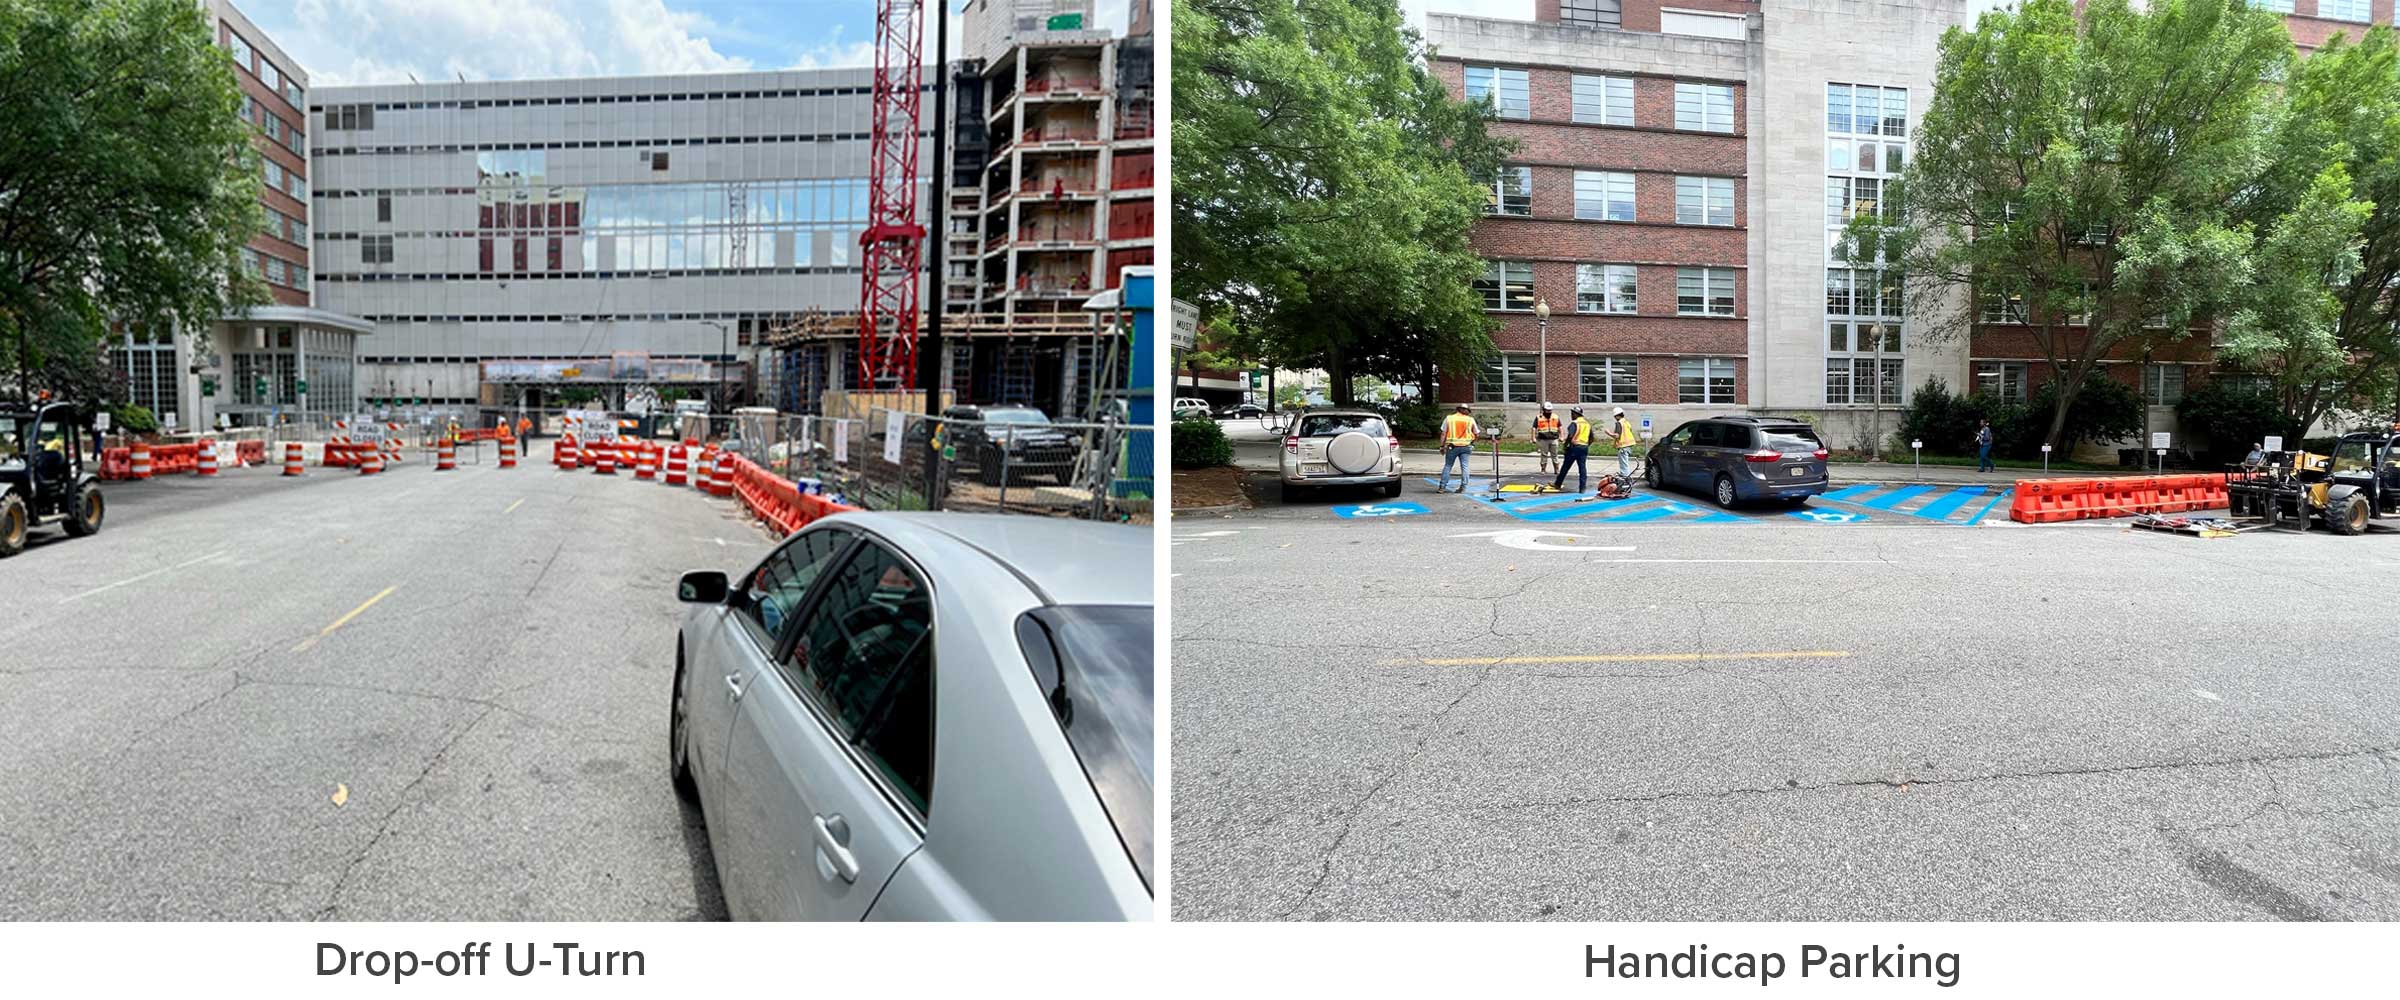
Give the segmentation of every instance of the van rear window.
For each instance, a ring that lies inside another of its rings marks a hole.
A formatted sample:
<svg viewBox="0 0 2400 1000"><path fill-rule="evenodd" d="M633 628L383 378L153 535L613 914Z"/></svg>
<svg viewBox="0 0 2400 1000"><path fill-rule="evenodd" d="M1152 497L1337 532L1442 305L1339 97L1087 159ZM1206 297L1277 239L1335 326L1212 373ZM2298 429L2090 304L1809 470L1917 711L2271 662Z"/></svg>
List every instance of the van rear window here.
<svg viewBox="0 0 2400 1000"><path fill-rule="evenodd" d="M1813 452L1823 447L1814 430L1806 427L1790 427L1786 428L1762 428L1760 432L1764 440L1764 447L1785 453L1804 452Z"/></svg>

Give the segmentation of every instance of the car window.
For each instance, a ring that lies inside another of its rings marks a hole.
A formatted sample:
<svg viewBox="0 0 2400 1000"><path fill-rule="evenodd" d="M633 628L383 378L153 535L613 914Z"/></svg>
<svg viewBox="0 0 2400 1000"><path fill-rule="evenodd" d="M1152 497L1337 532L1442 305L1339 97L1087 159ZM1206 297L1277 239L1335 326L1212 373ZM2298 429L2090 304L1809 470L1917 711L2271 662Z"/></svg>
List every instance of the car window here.
<svg viewBox="0 0 2400 1000"><path fill-rule="evenodd" d="M1769 428L1760 430L1764 440L1762 447L1786 453L1801 452L1812 453L1821 448L1822 444L1813 430L1805 427Z"/></svg>
<svg viewBox="0 0 2400 1000"><path fill-rule="evenodd" d="M1150 885L1154 826L1154 733L1153 608L1138 606L1054 606L1029 612L1019 619L1016 633L1031 669L1128 854L1145 883Z"/></svg>
<svg viewBox="0 0 2400 1000"><path fill-rule="evenodd" d="M760 628L770 644L781 638L785 625L827 563L855 538L849 531L828 527L802 533L762 562L745 583L737 607L747 619Z"/></svg>
<svg viewBox="0 0 2400 1000"><path fill-rule="evenodd" d="M985 412L985 421L997 423L1046 424L1050 422L1047 415L1038 410L1024 409L994 409Z"/></svg>
<svg viewBox="0 0 2400 1000"><path fill-rule="evenodd" d="M1667 436L1663 443L1669 445L1680 446L1690 444L1694 424L1686 424L1678 428Z"/></svg>
<svg viewBox="0 0 2400 1000"><path fill-rule="evenodd" d="M821 598L811 606L784 664L795 683L826 711L843 737L854 743L921 812L928 810L931 786L931 599L923 580L901 559L879 543L866 544L830 578Z"/></svg>
<svg viewBox="0 0 2400 1000"><path fill-rule="evenodd" d="M1703 422L1690 425L1691 435L1688 445L1695 447L1716 447L1721 441L1721 426L1716 424Z"/></svg>
<svg viewBox="0 0 2400 1000"><path fill-rule="evenodd" d="M1302 418L1298 435L1303 437L1332 436L1355 430L1374 436L1388 436L1385 423L1381 418L1369 415L1335 414L1311 414Z"/></svg>

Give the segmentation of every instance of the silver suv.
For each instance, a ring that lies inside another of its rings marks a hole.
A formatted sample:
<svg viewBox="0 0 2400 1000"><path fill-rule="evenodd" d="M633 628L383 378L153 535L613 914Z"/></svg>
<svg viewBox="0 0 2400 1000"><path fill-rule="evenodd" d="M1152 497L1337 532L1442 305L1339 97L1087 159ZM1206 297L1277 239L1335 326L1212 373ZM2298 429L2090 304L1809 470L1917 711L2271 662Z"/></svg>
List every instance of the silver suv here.
<svg viewBox="0 0 2400 1000"><path fill-rule="evenodd" d="M1293 416L1282 440L1280 475L1284 497L1291 500L1309 488L1338 486L1381 486L1384 497L1397 497L1402 491L1398 440L1382 416L1368 409L1313 410Z"/></svg>

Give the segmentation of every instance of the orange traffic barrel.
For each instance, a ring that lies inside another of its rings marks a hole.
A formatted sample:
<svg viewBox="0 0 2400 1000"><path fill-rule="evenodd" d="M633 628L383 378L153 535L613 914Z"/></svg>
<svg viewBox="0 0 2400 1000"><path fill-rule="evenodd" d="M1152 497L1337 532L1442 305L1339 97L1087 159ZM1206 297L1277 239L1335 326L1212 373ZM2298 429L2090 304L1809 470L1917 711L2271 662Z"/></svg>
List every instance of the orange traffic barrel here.
<svg viewBox="0 0 2400 1000"><path fill-rule="evenodd" d="M214 440L204 439L199 442L196 463L196 473L201 476L214 476L218 474L217 458Z"/></svg>
<svg viewBox="0 0 2400 1000"><path fill-rule="evenodd" d="M668 447L666 452L664 482L671 486L682 486L687 484L688 458L685 448L681 443Z"/></svg>
<svg viewBox="0 0 2400 1000"><path fill-rule="evenodd" d="M304 476L305 464L303 445L298 442L286 442L285 449L283 476Z"/></svg>
<svg viewBox="0 0 2400 1000"><path fill-rule="evenodd" d="M138 441L131 445L130 463L132 479L147 479L152 477L152 453L148 443Z"/></svg>
<svg viewBox="0 0 2400 1000"><path fill-rule="evenodd" d="M506 469L515 467L517 458L516 445L516 439L512 437L501 437L499 441L499 468Z"/></svg>
<svg viewBox="0 0 2400 1000"><path fill-rule="evenodd" d="M436 471L447 471L456 469L456 445L453 437L444 436L439 441L437 448L437 458Z"/></svg>

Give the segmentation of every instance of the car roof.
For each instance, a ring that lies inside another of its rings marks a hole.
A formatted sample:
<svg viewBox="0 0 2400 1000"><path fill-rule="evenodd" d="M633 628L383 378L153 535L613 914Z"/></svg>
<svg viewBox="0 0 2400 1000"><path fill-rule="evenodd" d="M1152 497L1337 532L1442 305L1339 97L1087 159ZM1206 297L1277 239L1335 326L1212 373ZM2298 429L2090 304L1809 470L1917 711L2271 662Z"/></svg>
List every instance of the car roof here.
<svg viewBox="0 0 2400 1000"><path fill-rule="evenodd" d="M1007 568L1057 604L1153 605L1151 532L1145 528L1067 519L1018 515L929 512L853 512L837 516L842 521L886 537L908 549L915 542L944 539L970 546Z"/></svg>

